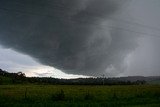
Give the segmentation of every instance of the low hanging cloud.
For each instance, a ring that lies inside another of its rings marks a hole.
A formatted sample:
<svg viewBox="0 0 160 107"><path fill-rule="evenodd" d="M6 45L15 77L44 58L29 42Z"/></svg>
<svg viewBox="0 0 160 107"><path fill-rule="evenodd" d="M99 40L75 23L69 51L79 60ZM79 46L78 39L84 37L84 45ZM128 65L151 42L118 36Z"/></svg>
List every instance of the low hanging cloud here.
<svg viewBox="0 0 160 107"><path fill-rule="evenodd" d="M119 11L123 11L122 7L129 0L41 0L37 1L33 0L0 0L0 44L7 48L11 48L15 50L29 55L35 59L42 64L52 66L63 71L63 72L71 74L77 74L95 76L103 74L108 72L110 76L111 75L117 75L125 69L124 63L123 63L126 56L135 49L137 45L136 41L137 37L127 32L115 28L107 27L113 24L110 23L110 17L114 15L119 13ZM115 23L114 26L119 25Z"/></svg>

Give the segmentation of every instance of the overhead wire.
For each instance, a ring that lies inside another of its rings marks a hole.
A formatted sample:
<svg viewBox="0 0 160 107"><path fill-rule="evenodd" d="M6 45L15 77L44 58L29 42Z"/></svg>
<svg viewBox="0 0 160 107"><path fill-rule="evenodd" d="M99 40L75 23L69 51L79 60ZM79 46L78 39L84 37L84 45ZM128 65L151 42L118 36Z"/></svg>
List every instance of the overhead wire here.
<svg viewBox="0 0 160 107"><path fill-rule="evenodd" d="M61 14L61 17L59 17L55 15L54 16L50 14L45 14L33 12L25 11L17 9L12 9L12 10L8 8L0 7L0 11L11 12L19 13L27 15L42 16L44 16L50 18L54 18L58 17L60 21L61 19L63 20L74 22L76 23L77 21L81 23L90 24L94 25L99 28L101 29L105 29L104 27L100 27L99 24L95 23L89 23L86 21L78 19L74 20L70 20L72 19L68 20L68 19L65 15L63 16ZM102 25L108 28L114 28L114 29L126 31L138 34L143 34L140 36L145 36L145 35L149 36L160 37L160 35L150 33L142 32L131 29L120 27L115 26L111 25ZM156 27L146 25L135 22L128 21L119 19L112 17L110 17L110 19L116 21L120 21L121 23L125 23L129 25L142 27L148 29L152 29L153 32L153 30L157 31L160 31L160 29ZM55 13L60 13L58 12L64 13L64 10L62 9L60 10L55 10L54 13L57 12ZM97 17L99 16L95 17L98 18L102 19L102 17ZM88 12L88 15L91 14L91 13ZM62 19L62 17L66 17L65 18L64 20L64 18ZM60 7L63 8L63 7L64 6ZM104 18L103 18L104 20L106 19ZM92 13L92 15L93 14L95 13ZM56 4L55 6L57 6Z"/></svg>
<svg viewBox="0 0 160 107"><path fill-rule="evenodd" d="M39 5L34 4L34 6L38 6L40 7L41 5L41 8L45 8L44 7L53 11L55 9L57 9L53 12L55 12L55 11L59 13L59 12L64 13L64 10L67 9L72 9L69 7L65 7L64 8L63 3L59 4L51 4L47 3L45 4L37 4ZM160 28L159 28L152 26L147 25L138 23L138 22L129 21L118 18L112 17L107 17L111 20L117 21L132 25L135 25L147 28L154 30L160 31ZM23 13L27 13L33 15L37 15L44 16L53 17L52 15L46 14L41 14L32 12L17 10L12 10L7 8L1 7L0 8L1 9L7 11L18 12ZM19 3L21 5L25 5L21 0L17 0L16 2L17 4ZM107 18L103 18L98 16L93 16L98 18L100 19L104 19L104 20ZM94 12L84 12L88 14L88 15L90 14L94 14ZM47 1L51 1L53 0L49 0ZM45 6L46 4L47 6L47 7ZM104 11L105 13L105 10Z"/></svg>

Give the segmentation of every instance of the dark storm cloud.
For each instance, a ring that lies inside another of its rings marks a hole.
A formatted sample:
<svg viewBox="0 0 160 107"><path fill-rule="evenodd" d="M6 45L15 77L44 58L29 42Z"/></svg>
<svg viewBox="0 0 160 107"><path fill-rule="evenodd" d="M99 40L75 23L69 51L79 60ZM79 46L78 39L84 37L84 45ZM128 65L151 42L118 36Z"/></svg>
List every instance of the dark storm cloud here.
<svg viewBox="0 0 160 107"><path fill-rule="evenodd" d="M67 73L89 75L99 75L106 72L108 69L112 69L114 68L113 72L119 72L123 71L123 61L127 54L134 50L136 46L135 37L127 32L119 30L115 28L109 28L100 24L107 22L109 22L108 18L115 14L117 14L126 0L0 0L0 44L31 56L40 62L46 65L52 66L61 70Z"/></svg>

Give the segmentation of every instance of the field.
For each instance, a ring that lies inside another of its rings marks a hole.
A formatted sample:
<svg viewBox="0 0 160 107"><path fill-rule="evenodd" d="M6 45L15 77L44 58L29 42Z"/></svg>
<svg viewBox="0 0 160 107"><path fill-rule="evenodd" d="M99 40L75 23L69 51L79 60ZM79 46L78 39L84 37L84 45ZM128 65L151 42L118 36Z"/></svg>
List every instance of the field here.
<svg viewBox="0 0 160 107"><path fill-rule="evenodd" d="M46 106L46 107L50 106L65 107L65 106L70 107L160 107L160 85L136 85L110 86L95 85L91 86L87 85L33 85L29 84L27 85L0 85L0 107L11 107L9 106L16 107L36 107L34 106L42 107Z"/></svg>

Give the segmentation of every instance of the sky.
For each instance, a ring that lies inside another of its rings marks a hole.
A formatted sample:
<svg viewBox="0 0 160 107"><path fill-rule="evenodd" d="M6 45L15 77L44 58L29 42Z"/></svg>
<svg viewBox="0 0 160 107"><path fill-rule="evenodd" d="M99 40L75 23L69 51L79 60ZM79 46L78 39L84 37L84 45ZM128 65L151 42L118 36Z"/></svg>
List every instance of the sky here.
<svg viewBox="0 0 160 107"><path fill-rule="evenodd" d="M12 72L22 71L28 76L34 76L64 78L72 78L94 76L100 77L104 74L106 77L119 76L155 76L160 75L160 12L159 14L160 6L160 0L52 0L41 0L37 1L31 0L0 0L0 68Z"/></svg>

